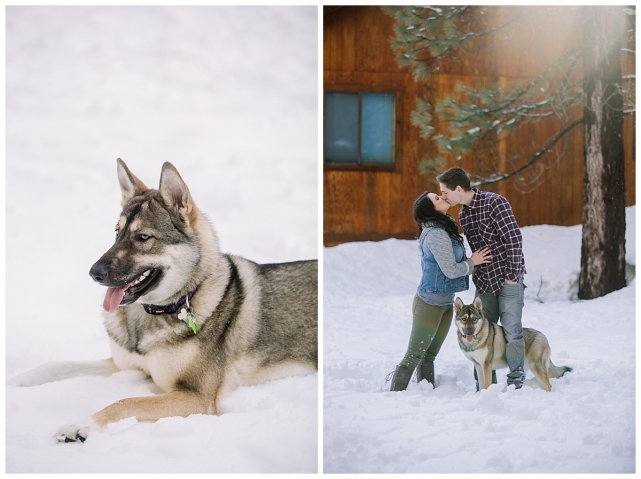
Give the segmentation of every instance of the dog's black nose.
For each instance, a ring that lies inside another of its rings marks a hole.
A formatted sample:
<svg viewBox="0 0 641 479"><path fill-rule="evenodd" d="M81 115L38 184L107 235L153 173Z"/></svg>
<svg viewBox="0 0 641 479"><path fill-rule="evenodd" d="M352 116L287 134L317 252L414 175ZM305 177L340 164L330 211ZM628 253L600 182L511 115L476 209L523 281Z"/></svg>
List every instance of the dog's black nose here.
<svg viewBox="0 0 641 479"><path fill-rule="evenodd" d="M100 283L106 281L109 276L109 269L108 265L103 262L98 262L92 266L89 273L93 280Z"/></svg>

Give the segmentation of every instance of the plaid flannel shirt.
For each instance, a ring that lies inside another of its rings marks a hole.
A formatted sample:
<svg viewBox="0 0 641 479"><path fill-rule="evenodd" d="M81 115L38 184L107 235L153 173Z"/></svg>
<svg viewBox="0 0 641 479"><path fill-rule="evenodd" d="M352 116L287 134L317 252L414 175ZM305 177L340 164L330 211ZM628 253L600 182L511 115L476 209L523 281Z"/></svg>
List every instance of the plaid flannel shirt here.
<svg viewBox="0 0 641 479"><path fill-rule="evenodd" d="M469 206L462 205L459 214L459 221L472 252L487 246L491 247L492 263L476 266L473 275L473 281L479 293L483 294L490 290L497 295L506 279L517 282L521 273L526 273L522 245L522 236L509 202L503 197L495 193L483 191L473 188L475 194Z"/></svg>

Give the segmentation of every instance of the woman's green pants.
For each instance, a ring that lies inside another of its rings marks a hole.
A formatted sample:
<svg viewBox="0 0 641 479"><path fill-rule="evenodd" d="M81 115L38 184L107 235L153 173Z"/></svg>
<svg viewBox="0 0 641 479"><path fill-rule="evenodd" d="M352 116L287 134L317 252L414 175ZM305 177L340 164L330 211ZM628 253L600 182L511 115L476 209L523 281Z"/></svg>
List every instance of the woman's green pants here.
<svg viewBox="0 0 641 479"><path fill-rule="evenodd" d="M412 312L413 310L413 323L407 351L399 366L406 366L411 372L417 365L429 362L433 362L441 348L451 324L453 313L453 308L451 304L447 306L436 306L425 303L417 294L413 301Z"/></svg>

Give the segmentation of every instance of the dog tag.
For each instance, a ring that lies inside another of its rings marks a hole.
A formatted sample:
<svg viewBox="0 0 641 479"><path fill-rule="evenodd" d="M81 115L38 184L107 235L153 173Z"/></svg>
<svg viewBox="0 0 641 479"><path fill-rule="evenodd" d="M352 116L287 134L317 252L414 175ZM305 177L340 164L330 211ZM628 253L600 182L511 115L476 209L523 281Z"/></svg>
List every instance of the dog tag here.
<svg viewBox="0 0 641 479"><path fill-rule="evenodd" d="M197 334L197 326L194 320L195 320L195 318L192 313L188 313L187 316L187 322L189 326L190 326L194 333L195 334Z"/></svg>
<svg viewBox="0 0 641 479"><path fill-rule="evenodd" d="M195 317L191 311L187 311L184 307L179 314L177 318L187 323L189 327L193 330L194 334L197 334L197 325L195 322Z"/></svg>

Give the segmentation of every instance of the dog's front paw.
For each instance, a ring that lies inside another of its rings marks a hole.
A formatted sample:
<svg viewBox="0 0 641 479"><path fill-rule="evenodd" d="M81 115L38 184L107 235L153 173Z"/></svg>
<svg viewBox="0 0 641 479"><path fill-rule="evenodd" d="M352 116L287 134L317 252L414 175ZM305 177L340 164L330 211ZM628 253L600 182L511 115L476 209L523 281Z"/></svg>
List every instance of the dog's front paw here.
<svg viewBox="0 0 641 479"><path fill-rule="evenodd" d="M80 427L74 424L68 424L58 429L54 437L59 442L85 442L89 434L90 429L88 426Z"/></svg>
<svg viewBox="0 0 641 479"><path fill-rule="evenodd" d="M8 386L27 387L36 386L44 383L48 381L40 377L37 374L35 375L30 372L18 375L6 380L5 385Z"/></svg>

